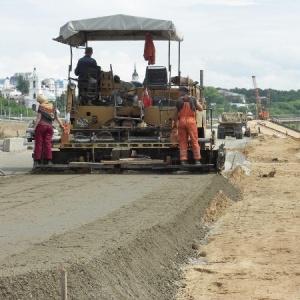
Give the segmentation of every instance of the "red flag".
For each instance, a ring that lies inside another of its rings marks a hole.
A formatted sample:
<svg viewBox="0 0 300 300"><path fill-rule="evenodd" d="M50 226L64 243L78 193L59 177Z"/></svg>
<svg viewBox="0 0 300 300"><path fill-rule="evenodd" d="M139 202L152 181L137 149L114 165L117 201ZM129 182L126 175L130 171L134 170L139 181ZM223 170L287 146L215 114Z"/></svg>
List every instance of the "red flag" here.
<svg viewBox="0 0 300 300"><path fill-rule="evenodd" d="M148 91L146 87L144 90L143 97L142 102L143 100L144 107L147 107L152 106L152 100L148 94Z"/></svg>

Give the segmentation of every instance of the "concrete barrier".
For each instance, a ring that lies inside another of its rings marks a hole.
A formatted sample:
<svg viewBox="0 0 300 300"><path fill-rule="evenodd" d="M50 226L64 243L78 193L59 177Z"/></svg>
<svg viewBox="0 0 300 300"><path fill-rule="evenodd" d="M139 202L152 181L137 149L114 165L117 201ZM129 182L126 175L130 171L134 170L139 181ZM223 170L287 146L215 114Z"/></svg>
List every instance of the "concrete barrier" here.
<svg viewBox="0 0 300 300"><path fill-rule="evenodd" d="M3 151L6 152L14 152L24 150L26 149L26 146L24 146L24 138L5 138L3 144Z"/></svg>

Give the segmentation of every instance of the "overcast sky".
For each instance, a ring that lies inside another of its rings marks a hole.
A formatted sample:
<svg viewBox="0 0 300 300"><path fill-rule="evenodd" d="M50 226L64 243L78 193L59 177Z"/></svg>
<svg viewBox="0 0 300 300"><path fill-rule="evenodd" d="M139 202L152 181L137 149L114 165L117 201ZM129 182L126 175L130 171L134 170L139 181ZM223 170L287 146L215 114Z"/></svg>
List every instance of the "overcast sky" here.
<svg viewBox="0 0 300 300"><path fill-rule="evenodd" d="M0 30L1 51L0 56L0 78L6 78L20 72L32 72L34 66L43 77L64 79L68 78L68 66L70 62L70 47L52 40L59 36L60 27L69 21L120 14L168 20L172 21L184 37L181 47L181 74L199 82L200 69L204 71L204 85L225 88L253 88L252 75L256 76L257 87L264 89L295 90L300 89L300 1L296 0L155 0L148 1L144 0L74 0L70 1L58 0L45 1L41 0L0 0L1 7ZM127 81L131 80L135 62L141 80L143 80L147 62L143 59L144 42L97 42L91 45L94 49L94 57L105 72L109 71L111 63L114 73ZM156 49L156 65L167 65L167 42L154 42ZM84 50L74 48L73 66L84 54ZM177 43L172 43L171 49L173 56L177 57ZM176 76L177 60L172 60L172 75Z"/></svg>

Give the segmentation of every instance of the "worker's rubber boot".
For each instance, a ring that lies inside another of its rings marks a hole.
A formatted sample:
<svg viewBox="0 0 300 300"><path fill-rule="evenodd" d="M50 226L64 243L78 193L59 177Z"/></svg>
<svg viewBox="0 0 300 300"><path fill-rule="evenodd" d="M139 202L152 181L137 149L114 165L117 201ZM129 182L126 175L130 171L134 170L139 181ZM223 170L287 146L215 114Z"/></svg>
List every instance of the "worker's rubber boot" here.
<svg viewBox="0 0 300 300"><path fill-rule="evenodd" d="M34 162L34 166L41 165L41 160L35 160Z"/></svg>
<svg viewBox="0 0 300 300"><path fill-rule="evenodd" d="M43 163L43 165L45 165L52 166L53 164L51 160L45 159Z"/></svg>
<svg viewBox="0 0 300 300"><path fill-rule="evenodd" d="M182 160L181 163L181 165L188 165L188 164L187 160Z"/></svg>
<svg viewBox="0 0 300 300"><path fill-rule="evenodd" d="M197 160L195 160L195 165L200 166L198 165L202 165L201 164L200 160L195 159Z"/></svg>

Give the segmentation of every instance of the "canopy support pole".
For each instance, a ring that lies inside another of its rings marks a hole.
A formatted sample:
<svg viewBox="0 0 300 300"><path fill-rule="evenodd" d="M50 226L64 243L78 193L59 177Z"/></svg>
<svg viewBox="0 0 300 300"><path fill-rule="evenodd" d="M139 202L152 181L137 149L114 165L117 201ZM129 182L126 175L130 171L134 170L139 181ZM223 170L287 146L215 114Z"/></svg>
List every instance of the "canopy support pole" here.
<svg viewBox="0 0 300 300"><path fill-rule="evenodd" d="M181 59L181 42L178 42L178 72L179 84L181 81L181 72L180 67L181 61L180 57Z"/></svg>

